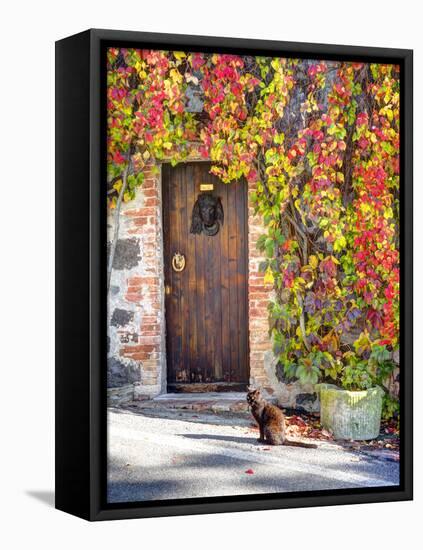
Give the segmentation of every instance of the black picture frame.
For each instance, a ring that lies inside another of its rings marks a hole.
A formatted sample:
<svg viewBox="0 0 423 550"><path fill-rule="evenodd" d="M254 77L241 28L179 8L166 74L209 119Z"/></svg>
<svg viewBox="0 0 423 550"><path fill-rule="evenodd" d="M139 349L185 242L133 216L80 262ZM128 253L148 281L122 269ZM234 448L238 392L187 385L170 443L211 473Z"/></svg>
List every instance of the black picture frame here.
<svg viewBox="0 0 423 550"><path fill-rule="evenodd" d="M101 520L331 505L412 500L412 434L413 430L412 401L413 328L412 323L412 194L413 50L317 44L92 29L56 42L56 386L56 508L88 520ZM401 415L400 483L398 487L241 496L116 504L106 504L106 461L106 203L104 199L106 115L104 64L102 58L105 48L111 45L184 50L244 53L399 64L401 73L400 124L401 183L400 188L401 303L400 307Z"/></svg>

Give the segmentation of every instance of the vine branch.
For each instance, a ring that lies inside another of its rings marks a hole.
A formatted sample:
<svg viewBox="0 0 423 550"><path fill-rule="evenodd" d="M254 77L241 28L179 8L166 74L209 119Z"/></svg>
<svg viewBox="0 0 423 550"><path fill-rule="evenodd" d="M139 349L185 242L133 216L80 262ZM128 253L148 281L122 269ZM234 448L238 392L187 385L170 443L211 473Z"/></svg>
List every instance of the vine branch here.
<svg viewBox="0 0 423 550"><path fill-rule="evenodd" d="M116 204L114 215L114 234L112 242L108 260L107 279L107 293L109 293L111 278L113 267L115 253L119 234L120 222L120 211L123 198L127 185L128 176L131 162L130 157L131 147L129 147L126 160L126 165L122 177L122 185L120 189Z"/></svg>

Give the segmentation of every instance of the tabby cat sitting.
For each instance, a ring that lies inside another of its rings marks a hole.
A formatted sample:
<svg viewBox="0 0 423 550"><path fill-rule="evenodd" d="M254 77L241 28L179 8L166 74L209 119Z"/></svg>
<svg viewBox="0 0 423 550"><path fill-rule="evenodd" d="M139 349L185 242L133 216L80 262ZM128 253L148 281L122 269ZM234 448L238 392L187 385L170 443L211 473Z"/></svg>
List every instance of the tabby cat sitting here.
<svg viewBox="0 0 423 550"><path fill-rule="evenodd" d="M285 430L285 417L282 411L277 407L267 402L263 397L259 389L249 389L247 396L247 401L250 407L253 416L259 427L260 435L259 442L274 445L283 445L310 448L317 448L317 445L305 443L297 441L287 440Z"/></svg>

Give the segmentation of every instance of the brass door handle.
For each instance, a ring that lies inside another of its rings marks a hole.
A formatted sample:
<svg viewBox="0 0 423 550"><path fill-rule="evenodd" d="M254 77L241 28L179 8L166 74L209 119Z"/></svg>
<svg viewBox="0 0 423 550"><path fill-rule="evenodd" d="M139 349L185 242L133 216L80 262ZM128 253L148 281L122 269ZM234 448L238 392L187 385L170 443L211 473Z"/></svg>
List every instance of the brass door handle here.
<svg viewBox="0 0 423 550"><path fill-rule="evenodd" d="M186 260L184 255L178 252L177 252L173 255L172 262L172 267L175 272L182 272L184 269L186 264Z"/></svg>

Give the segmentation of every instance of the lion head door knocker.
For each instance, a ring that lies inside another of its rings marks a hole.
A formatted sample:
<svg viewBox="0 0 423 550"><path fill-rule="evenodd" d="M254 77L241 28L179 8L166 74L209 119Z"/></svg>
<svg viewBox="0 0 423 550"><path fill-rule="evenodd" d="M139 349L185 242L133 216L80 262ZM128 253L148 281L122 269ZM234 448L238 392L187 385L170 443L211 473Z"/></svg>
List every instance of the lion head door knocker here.
<svg viewBox="0 0 423 550"><path fill-rule="evenodd" d="M172 267L175 272L182 272L184 269L186 264L186 260L184 255L178 252L177 252L173 255L172 260Z"/></svg>
<svg viewBox="0 0 423 550"><path fill-rule="evenodd" d="M220 198L207 193L203 193L198 196L193 208L191 226L190 232L194 234L199 234L203 233L208 236L213 236L217 234L221 223L223 226L224 216L222 204Z"/></svg>

